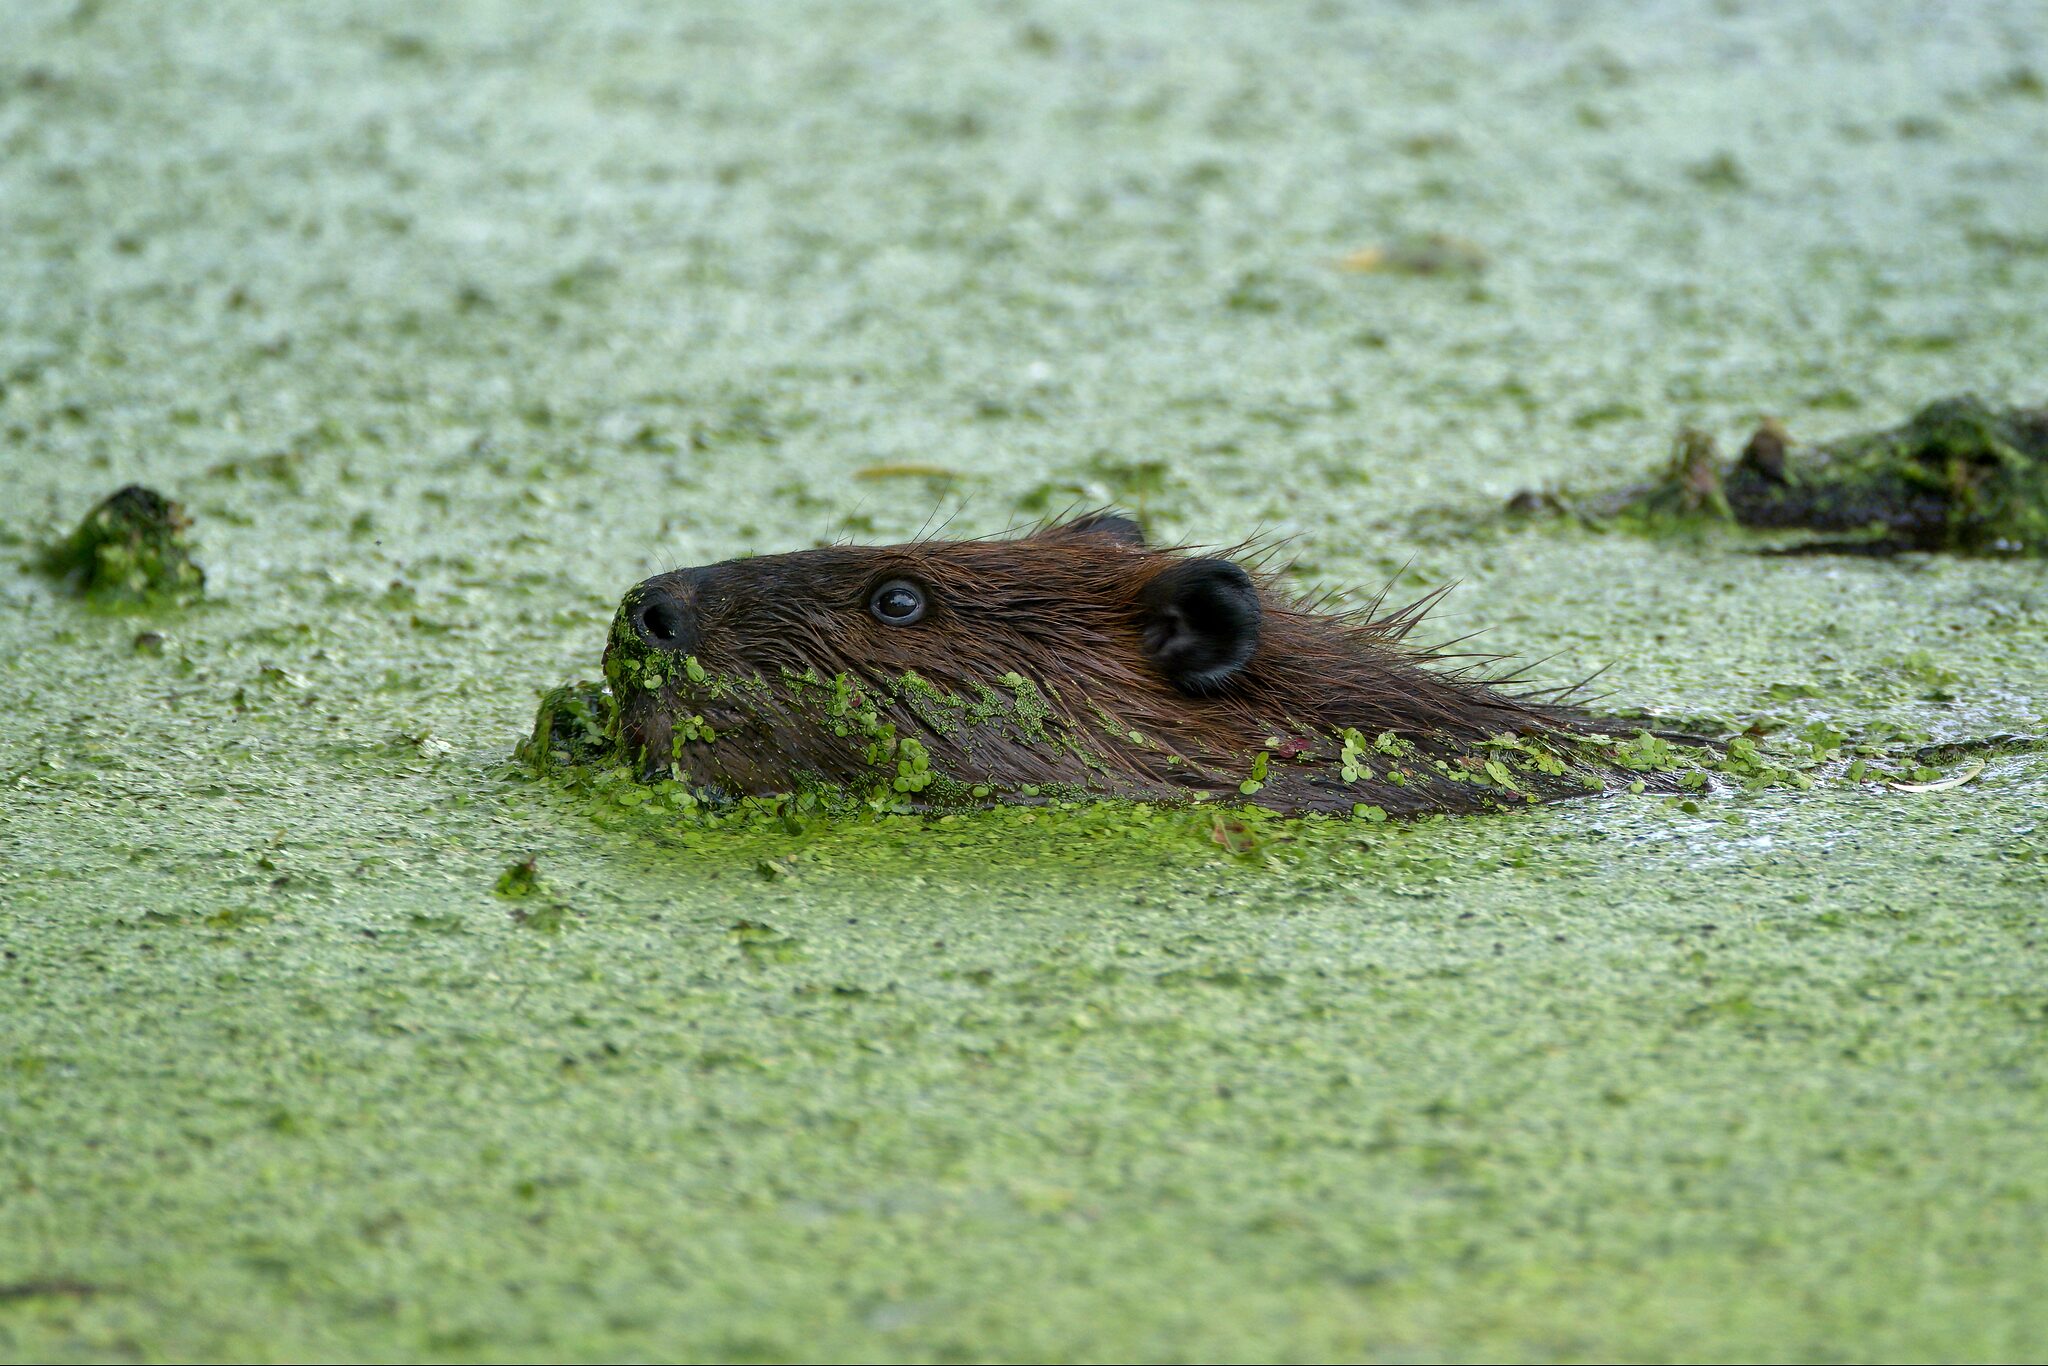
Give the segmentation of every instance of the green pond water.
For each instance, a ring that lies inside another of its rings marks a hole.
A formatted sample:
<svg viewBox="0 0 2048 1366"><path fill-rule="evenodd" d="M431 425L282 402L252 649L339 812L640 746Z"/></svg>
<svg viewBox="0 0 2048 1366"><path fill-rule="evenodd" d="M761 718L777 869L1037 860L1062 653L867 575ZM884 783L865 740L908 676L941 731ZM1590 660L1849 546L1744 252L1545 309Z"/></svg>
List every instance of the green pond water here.
<svg viewBox="0 0 2048 1366"><path fill-rule="evenodd" d="M1761 558L1735 533L1663 542L1496 517L1516 489L1613 485L1654 465L1688 424L1732 447L1765 415L1807 441L1893 424L1937 396L2048 400L2048 23L2036 3L892 4L242 3L10 0L0 47L0 1355L10 1359L331 1358L1991 1359L2048 1355L2048 752L1994 749L1969 783L1921 793L1844 780L1674 804L1649 796L1418 825L1255 819L1250 855L1218 847L1206 813L1106 806L707 828L529 777L507 761L544 688L593 674L619 593L656 570L831 540L988 533L1076 505L1118 503L1171 540L1285 536L1303 588L1461 585L1435 621L1568 680L1603 667L1612 703L1742 726L1955 740L2048 732L2048 576L2040 560ZM30 566L102 496L135 480L184 502L208 586L199 606L113 614L73 600Z"/></svg>

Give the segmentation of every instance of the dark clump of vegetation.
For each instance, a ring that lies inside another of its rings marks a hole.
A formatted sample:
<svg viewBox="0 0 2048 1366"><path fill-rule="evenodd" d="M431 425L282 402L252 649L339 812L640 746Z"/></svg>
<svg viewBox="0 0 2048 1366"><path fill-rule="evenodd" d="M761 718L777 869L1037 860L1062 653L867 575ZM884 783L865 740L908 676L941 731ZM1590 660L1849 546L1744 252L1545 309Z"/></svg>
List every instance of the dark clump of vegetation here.
<svg viewBox="0 0 2048 1366"><path fill-rule="evenodd" d="M180 504L145 486L129 484L95 506L69 536L49 546L41 556L40 568L83 597L111 606L139 606L196 599L204 589L204 571L193 558L186 534L192 523Z"/></svg>
<svg viewBox="0 0 2048 1366"><path fill-rule="evenodd" d="M1563 512L1594 523L1656 532L1723 520L1765 531L1806 530L1825 537L1784 547L1787 551L1887 554L1911 550L1987 554L2048 555L2048 409L1995 408L1972 396L1935 401L1899 427L1806 446L1796 445L1776 421L1763 422L1734 461L1720 460L1709 436L1692 430L1682 433L1668 466L1646 484L1583 499L1524 492L1509 502L1512 513Z"/></svg>
<svg viewBox="0 0 2048 1366"><path fill-rule="evenodd" d="M516 747L515 756L522 762L541 770L557 765L601 763L611 755L617 744L617 708L615 698L603 684L577 681L548 690L540 700L533 732Z"/></svg>

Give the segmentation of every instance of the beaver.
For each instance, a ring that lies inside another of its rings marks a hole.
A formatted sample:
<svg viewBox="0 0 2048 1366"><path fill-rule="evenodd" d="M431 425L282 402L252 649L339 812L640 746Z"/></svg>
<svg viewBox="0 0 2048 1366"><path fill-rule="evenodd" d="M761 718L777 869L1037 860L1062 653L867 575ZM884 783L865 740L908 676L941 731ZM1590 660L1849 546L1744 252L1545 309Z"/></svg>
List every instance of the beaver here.
<svg viewBox="0 0 2048 1366"><path fill-rule="evenodd" d="M1681 747L1623 720L1597 718L1555 693L1516 692L1511 680L1483 678L1473 659L1415 648L1406 639L1438 594L1408 607L1335 612L1295 600L1240 549L1223 555L1149 546L1135 521L1105 510L1010 537L819 548L659 573L624 594L604 654L620 746L646 777L678 779L704 795L734 797L828 789L911 805L1108 797L1158 801L1244 800L1285 813L1348 812L1372 817L1494 809L1666 781Z"/></svg>

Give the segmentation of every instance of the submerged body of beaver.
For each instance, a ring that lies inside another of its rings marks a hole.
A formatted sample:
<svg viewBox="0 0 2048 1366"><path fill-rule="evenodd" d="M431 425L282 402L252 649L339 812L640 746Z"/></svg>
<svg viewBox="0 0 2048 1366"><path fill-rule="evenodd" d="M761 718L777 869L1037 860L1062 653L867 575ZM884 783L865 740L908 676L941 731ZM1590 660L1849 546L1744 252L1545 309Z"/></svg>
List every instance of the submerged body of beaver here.
<svg viewBox="0 0 2048 1366"><path fill-rule="evenodd" d="M1292 602L1270 577L1231 560L1147 547L1133 522L1097 514L1014 538L831 548L752 558L654 576L625 594L605 651L606 717L582 700L543 713L540 752L607 739L643 776L726 797L824 791L917 806L1081 796L1184 801L1239 799L1284 812L1356 812L1372 816L1485 810L1653 784L1704 784L1697 760L1712 756L1540 696L1518 695L1453 660L1403 644L1421 609L1328 613Z"/></svg>

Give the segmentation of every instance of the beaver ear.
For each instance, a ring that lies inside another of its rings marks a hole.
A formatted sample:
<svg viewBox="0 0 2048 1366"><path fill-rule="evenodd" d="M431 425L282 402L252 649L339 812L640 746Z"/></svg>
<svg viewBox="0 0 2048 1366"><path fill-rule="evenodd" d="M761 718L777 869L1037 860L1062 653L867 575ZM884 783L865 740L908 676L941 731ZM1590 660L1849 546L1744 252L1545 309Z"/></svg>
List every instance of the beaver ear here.
<svg viewBox="0 0 2048 1366"><path fill-rule="evenodd" d="M1138 523L1132 519L1109 511L1096 511L1049 529L1045 534L1052 536L1097 538L1128 547L1142 549L1145 545L1144 533Z"/></svg>
<svg viewBox="0 0 2048 1366"><path fill-rule="evenodd" d="M1140 595L1144 649L1152 662L1177 689L1200 697L1219 691L1243 670L1258 648L1262 611L1258 591L1244 568L1223 559L1197 559L1177 563L1154 578Z"/></svg>

